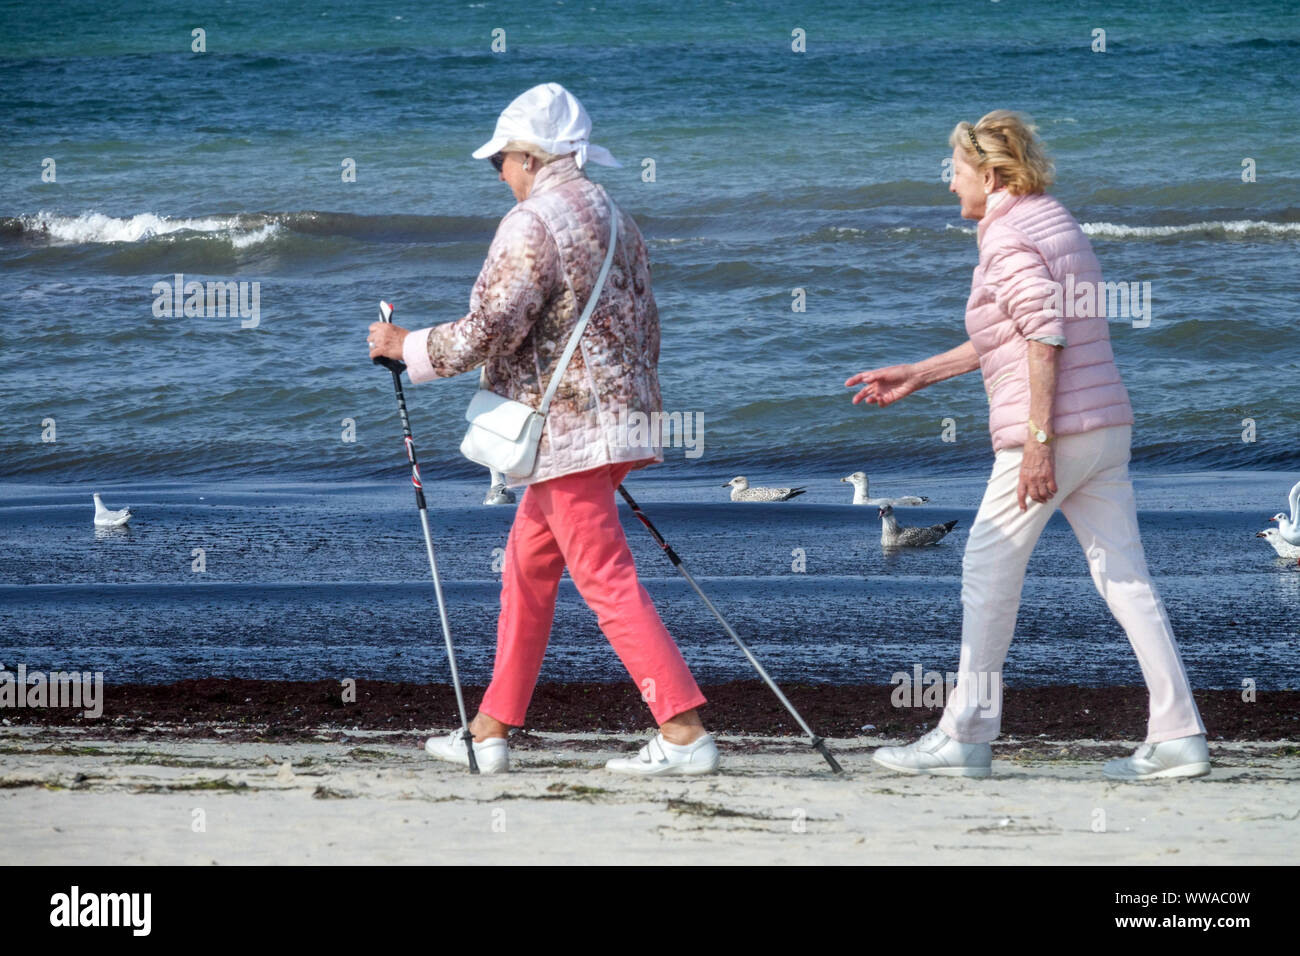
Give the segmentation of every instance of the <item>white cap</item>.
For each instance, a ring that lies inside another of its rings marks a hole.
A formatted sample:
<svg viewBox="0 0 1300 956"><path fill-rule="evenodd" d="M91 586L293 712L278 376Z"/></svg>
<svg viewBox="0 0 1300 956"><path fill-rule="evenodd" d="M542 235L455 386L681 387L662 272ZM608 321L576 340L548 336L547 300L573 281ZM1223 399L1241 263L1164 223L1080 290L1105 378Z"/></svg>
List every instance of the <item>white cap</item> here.
<svg viewBox="0 0 1300 956"><path fill-rule="evenodd" d="M591 121L581 102L558 83L547 83L533 87L513 100L500 115L492 138L472 153L475 159L487 158L499 152L511 141L523 141L537 146L546 152L562 155L574 152L577 166L582 169L588 159L603 166L622 167L605 148L589 143Z"/></svg>

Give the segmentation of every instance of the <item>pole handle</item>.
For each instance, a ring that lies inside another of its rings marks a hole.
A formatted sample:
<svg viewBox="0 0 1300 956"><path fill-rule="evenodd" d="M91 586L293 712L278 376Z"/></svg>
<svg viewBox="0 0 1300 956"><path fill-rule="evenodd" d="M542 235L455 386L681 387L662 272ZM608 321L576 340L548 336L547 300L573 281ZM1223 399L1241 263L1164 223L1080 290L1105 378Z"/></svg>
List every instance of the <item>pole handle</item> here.
<svg viewBox="0 0 1300 956"><path fill-rule="evenodd" d="M377 356L372 360L374 364L384 366L396 375L400 375L406 368L405 362L381 356ZM380 321L391 324L395 306L381 300L379 307Z"/></svg>

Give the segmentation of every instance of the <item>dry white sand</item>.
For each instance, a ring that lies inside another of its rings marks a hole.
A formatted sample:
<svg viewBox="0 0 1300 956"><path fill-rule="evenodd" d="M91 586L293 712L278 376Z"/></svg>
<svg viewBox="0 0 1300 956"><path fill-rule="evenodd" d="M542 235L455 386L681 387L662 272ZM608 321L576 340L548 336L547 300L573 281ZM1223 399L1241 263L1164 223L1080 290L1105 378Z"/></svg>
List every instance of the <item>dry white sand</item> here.
<svg viewBox="0 0 1300 956"><path fill-rule="evenodd" d="M714 863L1289 864L1300 850L1300 748L1293 742L1212 744L1213 775L1198 780L1116 785L1100 776L1100 761L1136 745L1130 742L1004 741L995 746L994 776L982 781L896 775L870 762L870 750L889 741L867 737L832 744L847 773L838 777L799 739L722 737L723 772L704 778L639 779L607 773L602 762L638 738L569 734L534 734L512 750L512 773L477 777L416 750L411 733L353 732L348 741L286 744L180 740L149 734L125 742L77 731L0 729L0 864Z"/></svg>

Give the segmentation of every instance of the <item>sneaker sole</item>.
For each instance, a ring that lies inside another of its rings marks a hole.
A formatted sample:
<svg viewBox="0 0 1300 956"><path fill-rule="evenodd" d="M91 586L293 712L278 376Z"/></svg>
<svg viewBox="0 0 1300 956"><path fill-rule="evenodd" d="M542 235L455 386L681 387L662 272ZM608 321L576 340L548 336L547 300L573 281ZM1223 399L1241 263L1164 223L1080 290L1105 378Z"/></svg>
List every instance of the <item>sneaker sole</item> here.
<svg viewBox="0 0 1300 956"><path fill-rule="evenodd" d="M1209 775L1211 771L1211 765L1207 762L1197 762L1178 766L1155 772L1137 775L1117 774L1107 773L1103 768L1103 775L1108 779L1124 782L1128 782L1158 779L1185 778L1194 778Z"/></svg>
<svg viewBox="0 0 1300 956"><path fill-rule="evenodd" d="M645 771L628 768L611 767L606 765L605 769L609 772L632 776L650 777L665 776L699 776L711 774L717 771L718 764L714 763L711 767L689 767L685 768L673 767L650 771Z"/></svg>
<svg viewBox="0 0 1300 956"><path fill-rule="evenodd" d="M888 762L873 755L873 762L890 770L909 775L932 775L983 779L991 776L991 767L948 767L918 768L899 765Z"/></svg>

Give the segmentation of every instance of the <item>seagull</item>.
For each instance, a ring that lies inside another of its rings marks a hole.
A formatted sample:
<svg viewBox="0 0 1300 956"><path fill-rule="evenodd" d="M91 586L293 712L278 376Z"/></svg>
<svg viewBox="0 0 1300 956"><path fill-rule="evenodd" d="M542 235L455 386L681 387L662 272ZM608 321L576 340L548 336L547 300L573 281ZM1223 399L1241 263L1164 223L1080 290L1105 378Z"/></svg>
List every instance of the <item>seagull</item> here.
<svg viewBox="0 0 1300 956"><path fill-rule="evenodd" d="M1257 532L1256 537L1265 539L1274 549L1281 558L1295 558L1300 559L1300 546L1289 544L1281 535L1277 528L1270 528Z"/></svg>
<svg viewBox="0 0 1300 956"><path fill-rule="evenodd" d="M806 487L786 488L772 488L766 487L750 488L748 480L745 476L738 476L721 486L732 488L730 497L732 501L755 502L786 501L806 492Z"/></svg>
<svg viewBox="0 0 1300 956"><path fill-rule="evenodd" d="M1289 545L1300 545L1300 482L1297 482L1291 489L1288 496L1290 511L1289 517L1284 513L1280 513L1272 519L1278 522L1278 530L1281 536Z"/></svg>
<svg viewBox="0 0 1300 956"><path fill-rule="evenodd" d="M953 520L926 528L916 527L903 528L899 526L891 505L887 504L879 507L879 515L882 519L882 528L881 543L883 548L914 547L936 544L949 533L959 521Z"/></svg>
<svg viewBox="0 0 1300 956"><path fill-rule="evenodd" d="M110 510L105 507L98 493L94 493L93 498L95 505L95 511L94 526L99 527L121 527L126 525L132 516L129 508L117 510Z"/></svg>
<svg viewBox="0 0 1300 956"><path fill-rule="evenodd" d="M512 504L516 502L515 494L506 487L503 474L491 469L491 477L492 485L485 498L483 504L487 505Z"/></svg>
<svg viewBox="0 0 1300 956"><path fill-rule="evenodd" d="M882 506L888 504L894 506L916 506L928 501L928 497L922 496L906 496L895 498L870 498L868 490L868 478L864 472L858 471L849 476L842 478L840 482L848 482L853 484L854 488L853 505L861 505Z"/></svg>

